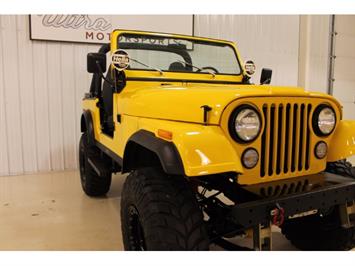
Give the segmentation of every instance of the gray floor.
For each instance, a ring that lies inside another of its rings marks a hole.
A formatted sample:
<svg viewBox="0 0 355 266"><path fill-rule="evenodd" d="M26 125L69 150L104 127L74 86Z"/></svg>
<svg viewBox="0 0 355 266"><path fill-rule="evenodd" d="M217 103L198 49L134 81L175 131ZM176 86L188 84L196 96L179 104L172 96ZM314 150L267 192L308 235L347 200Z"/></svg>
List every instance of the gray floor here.
<svg viewBox="0 0 355 266"><path fill-rule="evenodd" d="M116 175L113 180L112 189L105 198L93 199L85 196L81 190L78 171L67 171L44 174L4 177L0 177L0 250L123 250L120 226L120 195L124 177ZM276 227L273 233L273 250L296 250L282 235ZM233 242L246 246L250 243L250 239L234 239ZM222 250L216 246L211 246L211 250Z"/></svg>

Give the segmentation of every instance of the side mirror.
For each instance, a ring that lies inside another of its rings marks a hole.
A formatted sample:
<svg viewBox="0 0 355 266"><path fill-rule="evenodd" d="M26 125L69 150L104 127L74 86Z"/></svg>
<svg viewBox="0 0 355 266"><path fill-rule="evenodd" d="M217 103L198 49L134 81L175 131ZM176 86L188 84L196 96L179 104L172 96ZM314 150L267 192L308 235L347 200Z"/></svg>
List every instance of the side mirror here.
<svg viewBox="0 0 355 266"><path fill-rule="evenodd" d="M270 84L271 82L272 74L272 70L267 68L263 68L261 74L260 83L261 85L266 84Z"/></svg>
<svg viewBox="0 0 355 266"><path fill-rule="evenodd" d="M106 72L106 55L102 53L88 53L87 56L87 71L90 73L98 73L98 74Z"/></svg>

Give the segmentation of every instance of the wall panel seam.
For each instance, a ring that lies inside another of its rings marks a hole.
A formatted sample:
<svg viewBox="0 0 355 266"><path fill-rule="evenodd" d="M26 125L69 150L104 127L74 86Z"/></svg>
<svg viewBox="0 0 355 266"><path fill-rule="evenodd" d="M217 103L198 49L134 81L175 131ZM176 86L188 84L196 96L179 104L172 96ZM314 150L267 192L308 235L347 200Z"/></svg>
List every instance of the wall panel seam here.
<svg viewBox="0 0 355 266"><path fill-rule="evenodd" d="M47 107L48 117L47 115L48 122L47 127L48 125L48 135L49 143L48 148L49 166L50 170L53 170L52 155L51 149L52 145L51 131L50 128L50 114L51 116L50 109L50 94L48 90L49 86L49 82L48 77L49 75L47 71L46 74L46 88L48 92L47 95ZM45 63L46 64L45 68L48 69L48 45L46 42L45 46L45 50L44 54L46 58Z"/></svg>
<svg viewBox="0 0 355 266"><path fill-rule="evenodd" d="M73 52L73 59L72 57L73 63L72 61L74 68L74 74L73 72L74 78L73 82L74 90L74 98L73 96L74 104L74 138L75 148L74 150L78 148L78 140L76 136L77 132L76 133L77 127L77 122L76 105L78 104L77 99L77 83L75 82L77 74L77 70L75 66L76 66L75 55L76 51L74 45L72 46ZM75 165L77 165L78 160L77 156L77 152L74 153Z"/></svg>
<svg viewBox="0 0 355 266"><path fill-rule="evenodd" d="M17 88L18 92L18 100L19 104L18 107L20 123L21 141L21 158L22 168L22 172L25 172L24 157L24 146L23 135L22 112L22 103L20 94L21 92L21 86L20 81L21 80L17 79L17 84L18 84ZM20 61L19 54L19 48L18 27L18 23L17 19L15 19L16 37L16 49L17 53L16 57L17 69L19 69L20 64L19 59ZM21 75L21 73L18 74Z"/></svg>
<svg viewBox="0 0 355 266"><path fill-rule="evenodd" d="M35 78L35 74L33 71L32 75L32 79L34 91L33 90L34 96L33 98L34 102L33 106L34 120L35 135L34 142L35 140L36 158L36 167L37 173L39 170L39 162L38 157L39 159L38 153L39 153L38 149L37 132L37 125L36 106L37 102L36 91L36 85ZM34 54L34 50L35 44L34 42L31 46L31 50L33 56ZM35 61L32 56L32 69L35 69Z"/></svg>
<svg viewBox="0 0 355 266"><path fill-rule="evenodd" d="M3 30L4 30L3 27L1 27L0 32L0 40L2 43L1 48L1 53L2 73L3 79L2 83L3 89L3 95L4 109L4 116L5 126L4 124L5 129L4 129L6 140L6 148L7 168L7 172L8 174L10 173L10 169L9 150L9 144L7 140L8 136L7 116L6 103L5 81L5 73L4 69L5 67L4 58L3 53L4 55L4 44L3 39L4 41ZM0 20L1 22L1 18L0 16Z"/></svg>
<svg viewBox="0 0 355 266"><path fill-rule="evenodd" d="M63 170L66 169L65 165L66 157L64 145L64 128L63 107L63 98L64 100L63 93L64 89L63 87L63 83L61 79L62 76L63 78L63 67L62 52L62 48L60 45L58 49L60 53L59 59L60 71L60 79L59 77L60 82L60 86L59 86L61 90L60 95L61 99L60 100L60 109L61 107L60 113L60 117L62 126L61 133L62 131L61 138L61 142L63 147L62 150L62 157L63 161L62 162L62 166Z"/></svg>

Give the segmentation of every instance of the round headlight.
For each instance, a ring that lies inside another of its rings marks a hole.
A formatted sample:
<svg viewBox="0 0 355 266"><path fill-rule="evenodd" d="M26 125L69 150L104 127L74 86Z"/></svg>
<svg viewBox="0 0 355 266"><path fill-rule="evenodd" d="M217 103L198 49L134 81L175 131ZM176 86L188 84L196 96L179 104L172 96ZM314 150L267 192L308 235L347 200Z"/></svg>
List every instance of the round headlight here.
<svg viewBox="0 0 355 266"><path fill-rule="evenodd" d="M328 148L327 149L327 144L325 142L321 141L317 143L315 149L315 155L318 159L322 159L326 156Z"/></svg>
<svg viewBox="0 0 355 266"><path fill-rule="evenodd" d="M244 105L239 107L233 112L229 125L230 132L232 136L236 140L240 142L250 142L256 139L260 132L261 126L261 122L259 114L254 108L248 105Z"/></svg>
<svg viewBox="0 0 355 266"><path fill-rule="evenodd" d="M334 110L329 106L325 105L321 105L316 108L313 119L313 123L315 132L317 135L321 135L325 136L330 134L334 130L336 123L336 116Z"/></svg>
<svg viewBox="0 0 355 266"><path fill-rule="evenodd" d="M259 156L257 151L256 150L252 148L249 148L243 152L242 157L242 162L243 166L249 169L254 168L257 164L259 160Z"/></svg>

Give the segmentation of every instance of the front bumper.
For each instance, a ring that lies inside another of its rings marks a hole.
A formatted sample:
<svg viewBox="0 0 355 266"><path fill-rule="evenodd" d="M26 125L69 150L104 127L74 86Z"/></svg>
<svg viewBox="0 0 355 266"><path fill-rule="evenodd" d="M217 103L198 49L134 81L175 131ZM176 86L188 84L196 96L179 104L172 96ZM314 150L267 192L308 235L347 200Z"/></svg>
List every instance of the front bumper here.
<svg viewBox="0 0 355 266"><path fill-rule="evenodd" d="M344 205L353 203L355 200L355 180L328 173L324 173L325 181L323 185L313 189L313 190L275 198L270 198L246 202L235 205L231 210L228 217L235 223L245 228L253 227L259 224L269 223L272 218L272 211L276 208L282 208L284 212L283 214L286 219L294 215L315 210L326 210L332 207Z"/></svg>

